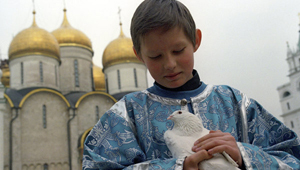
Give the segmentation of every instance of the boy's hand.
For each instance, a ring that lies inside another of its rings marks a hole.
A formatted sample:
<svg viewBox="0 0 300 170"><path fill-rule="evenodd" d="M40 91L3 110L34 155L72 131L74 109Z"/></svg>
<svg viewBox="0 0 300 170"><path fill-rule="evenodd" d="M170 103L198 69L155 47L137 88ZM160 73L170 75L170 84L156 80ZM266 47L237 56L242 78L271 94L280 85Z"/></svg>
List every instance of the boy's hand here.
<svg viewBox="0 0 300 170"><path fill-rule="evenodd" d="M187 157L186 158L184 162L183 169L184 170L196 170L200 169L198 167L199 163L203 161L204 160L206 160L212 158L212 154L211 156L206 150L203 149Z"/></svg>
<svg viewBox="0 0 300 170"><path fill-rule="evenodd" d="M192 151L197 152L202 150L206 150L209 155L215 154L216 153L220 153L224 151L231 156L232 159L238 163L239 167L243 166L242 165L242 158L238 147L235 138L229 133L224 133L219 130L217 131L210 131L210 133L201 138L196 141L193 148L192 147Z"/></svg>

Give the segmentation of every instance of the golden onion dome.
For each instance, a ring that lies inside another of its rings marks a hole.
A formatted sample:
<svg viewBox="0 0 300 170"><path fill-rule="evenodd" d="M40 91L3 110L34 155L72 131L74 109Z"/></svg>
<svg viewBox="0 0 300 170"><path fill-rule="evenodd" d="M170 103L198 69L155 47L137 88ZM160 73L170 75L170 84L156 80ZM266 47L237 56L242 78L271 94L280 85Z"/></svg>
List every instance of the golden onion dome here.
<svg viewBox="0 0 300 170"><path fill-rule="evenodd" d="M60 61L59 46L57 41L54 36L47 31L38 27L35 21L35 11L33 11L33 24L28 28L18 33L13 39L9 47L9 60L12 60L19 57L27 55L43 55L47 56L52 57Z"/></svg>
<svg viewBox="0 0 300 170"><path fill-rule="evenodd" d="M94 80L95 88L96 91L100 91L105 92L106 90L105 76L102 70L102 68L95 65L93 65L93 76Z"/></svg>
<svg viewBox="0 0 300 170"><path fill-rule="evenodd" d="M76 46L81 47L87 49L93 53L92 46L92 44L89 38L82 32L81 31L74 28L70 25L67 19L66 13L66 9L64 9L64 18L62 23L60 27L52 32L53 36L54 35L58 42L60 46Z"/></svg>
<svg viewBox="0 0 300 170"><path fill-rule="evenodd" d="M2 74L1 81L1 82L5 87L9 88L10 86L9 87L10 79L10 72L9 67L7 62L1 62L1 64L3 63L5 64L1 65Z"/></svg>
<svg viewBox="0 0 300 170"><path fill-rule="evenodd" d="M138 63L142 63L142 62L138 60L133 51L133 44L131 39L126 37L123 32L122 29L122 24L120 23L121 30L120 33L119 37L108 44L103 53L102 62L104 69L107 67L118 64L123 63L133 62Z"/></svg>

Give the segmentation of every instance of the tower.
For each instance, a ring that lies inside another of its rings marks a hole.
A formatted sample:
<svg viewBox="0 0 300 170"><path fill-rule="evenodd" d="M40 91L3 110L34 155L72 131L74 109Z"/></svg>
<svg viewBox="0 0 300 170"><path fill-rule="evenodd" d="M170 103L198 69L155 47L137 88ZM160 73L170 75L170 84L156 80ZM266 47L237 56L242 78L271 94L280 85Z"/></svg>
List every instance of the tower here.
<svg viewBox="0 0 300 170"><path fill-rule="evenodd" d="M289 68L289 73L288 75L290 82L283 85L277 88L279 94L282 111L282 115L284 122L284 124L293 130L299 135L300 135L300 28L299 30L299 34L298 43L296 49L297 50L291 50L288 43L287 44L287 56L286 60L288 64ZM300 12L299 14L299 19L300 17ZM299 25L300 27L300 23L299 21Z"/></svg>
<svg viewBox="0 0 300 170"><path fill-rule="evenodd" d="M47 31L38 27L35 21L35 11L33 11L33 21L32 25L28 28L20 32L15 36L10 45L9 50L9 56L10 78L10 87L18 90L23 88L38 87L46 87L55 89L59 89L58 71L58 67L60 63L60 59L59 48L57 41L54 36Z"/></svg>
<svg viewBox="0 0 300 170"><path fill-rule="evenodd" d="M138 60L133 51L133 44L130 38L127 38L124 34L122 28L122 24L120 21L120 33L119 37L108 44L103 53L102 61L103 67L104 72L106 80L106 89L109 94L113 96L118 100L126 94L132 92L147 89L147 71L146 67L142 62Z"/></svg>
<svg viewBox="0 0 300 170"><path fill-rule="evenodd" d="M92 89L93 78L92 77L93 66L92 61L93 53L92 44L89 38L82 32L72 27L69 23L66 14L66 9L64 9L64 18L62 23L60 27L52 32L59 44L60 48L61 59L60 72L60 89L64 95L70 92L83 92L91 91Z"/></svg>

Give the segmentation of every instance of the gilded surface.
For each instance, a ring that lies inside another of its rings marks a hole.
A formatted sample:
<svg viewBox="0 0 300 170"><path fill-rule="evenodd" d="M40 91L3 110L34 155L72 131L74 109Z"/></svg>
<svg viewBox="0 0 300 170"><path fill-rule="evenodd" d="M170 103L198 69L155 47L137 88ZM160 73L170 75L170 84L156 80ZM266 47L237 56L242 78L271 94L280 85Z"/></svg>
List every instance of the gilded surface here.
<svg viewBox="0 0 300 170"><path fill-rule="evenodd" d="M103 72L102 73L102 68L95 65L93 67L93 75L95 87L96 92L97 91L101 91L105 92L106 91L105 80L105 76Z"/></svg>
<svg viewBox="0 0 300 170"><path fill-rule="evenodd" d="M35 22L35 17L34 17L32 26L20 32L15 36L10 45L9 50L9 60L12 60L19 57L27 55L43 55L55 58L55 59L60 60L59 47L57 41L54 36L47 31L38 27Z"/></svg>
<svg viewBox="0 0 300 170"><path fill-rule="evenodd" d="M3 68L2 67L2 71L3 73L1 78L1 82L5 87L9 88L10 87L9 82L10 84L10 71L8 66L7 66Z"/></svg>
<svg viewBox="0 0 300 170"><path fill-rule="evenodd" d="M109 43L104 51L102 59L102 62L104 69L107 67L118 64L122 63L133 62L138 63L142 63L136 57L133 51L133 44L131 39L126 37L123 32L121 27L121 32L118 38Z"/></svg>
<svg viewBox="0 0 300 170"><path fill-rule="evenodd" d="M54 35L58 42L60 46L77 46L85 48L93 52L92 48L92 44L89 38L82 32L72 27L69 23L66 16L66 9L64 9L64 18L62 23L60 27L52 32L53 36Z"/></svg>

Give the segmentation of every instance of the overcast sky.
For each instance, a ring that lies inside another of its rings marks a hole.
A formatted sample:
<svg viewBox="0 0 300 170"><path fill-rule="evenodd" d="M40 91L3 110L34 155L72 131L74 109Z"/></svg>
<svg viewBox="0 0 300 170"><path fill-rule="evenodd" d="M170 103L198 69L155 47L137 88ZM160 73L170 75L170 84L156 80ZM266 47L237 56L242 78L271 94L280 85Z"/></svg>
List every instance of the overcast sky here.
<svg viewBox="0 0 300 170"><path fill-rule="evenodd" d="M291 49L295 50L299 37L299 20L300 4L299 0L239 0L181 0L190 10L194 18L197 27L202 30L203 37L201 45L195 55L195 68L199 72L201 80L208 84L222 84L229 85L245 93L250 97L256 100L261 104L270 112L281 120L281 108L277 91L277 87L289 82L288 73L288 66L286 62L286 55L287 47L286 42L289 42ZM118 37L120 32L119 21L118 8L121 7L121 20L123 24L123 30L126 36L130 38L130 24L131 18L136 8L143 0L64 0L40 0L35 0L36 20L38 26L50 32L60 27L63 17L63 9L65 3L67 10L67 16L70 23L73 27L82 31L91 39L94 52L93 62L102 68L102 55L104 50L108 43ZM0 49L2 58L8 58L8 50L10 43L15 35L19 32L31 26L33 6L32 0L0 0ZM152 85L153 81L151 78L148 85Z"/></svg>

